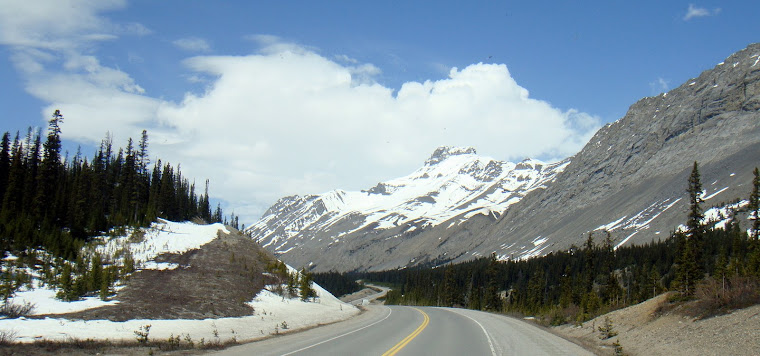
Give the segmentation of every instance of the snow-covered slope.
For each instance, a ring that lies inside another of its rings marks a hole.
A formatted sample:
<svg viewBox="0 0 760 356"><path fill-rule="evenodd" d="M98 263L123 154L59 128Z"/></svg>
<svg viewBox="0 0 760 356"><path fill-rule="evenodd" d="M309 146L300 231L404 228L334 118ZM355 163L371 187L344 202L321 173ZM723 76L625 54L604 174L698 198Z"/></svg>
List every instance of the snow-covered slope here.
<svg viewBox="0 0 760 356"><path fill-rule="evenodd" d="M0 307L4 302L20 306L27 304L33 307L27 315L46 315L45 319L24 317L16 318L0 317L0 330L13 342L31 342L39 340L69 341L73 339L114 340L134 341L136 331L147 325L151 325L150 340L165 340L171 336L182 336L183 343L192 338L196 343L202 338L210 342L245 341L264 338L283 331L284 324L290 331L346 319L360 312L357 308L342 302L316 283L312 286L318 296L314 300L304 301L275 294L277 285L268 285L245 303L252 308L250 315L199 319L173 318L142 318L120 321L102 319L80 320L69 315L60 317L56 315L95 309L120 304L122 295L118 293L106 302L96 297L87 297L80 301L66 302L55 298L57 290L41 281L43 272L37 267L17 267L32 279L5 302L0 299ZM119 266L123 265L120 259L128 250L138 269L129 280L134 281L137 274L145 271L159 269L163 271L146 271L157 273L174 273L178 265L154 261L164 253L181 254L204 249L215 240L224 239L232 245L229 230L222 224L199 225L189 222L173 222L160 219L147 228L127 229L125 234L98 237L89 244L88 251L99 253L106 259ZM11 268L16 269L17 256L4 257L1 267L5 273ZM176 296L176 304L187 303L186 296ZM174 278L188 278L187 275L175 274ZM176 308L182 305L168 305L167 308ZM250 240L240 237L249 244L254 245ZM126 286L122 285L115 289L120 290ZM212 300L219 305L219 298ZM37 251L40 257L45 251ZM292 267L289 272L297 272ZM173 290L179 294L182 290Z"/></svg>
<svg viewBox="0 0 760 356"><path fill-rule="evenodd" d="M305 248L309 250L338 244L348 239L360 239L369 232L386 235L389 239L440 225L452 226L463 220L479 214L496 218L531 191L542 188L567 165L568 161L550 164L531 159L516 163L501 161L477 155L474 148L439 147L421 168L407 176L380 183L370 189L354 192L335 190L321 195L293 196L282 198L268 210L260 220L245 231L266 248L295 265L309 264L314 267L315 260L304 261L290 258ZM318 270L334 267L319 265Z"/></svg>

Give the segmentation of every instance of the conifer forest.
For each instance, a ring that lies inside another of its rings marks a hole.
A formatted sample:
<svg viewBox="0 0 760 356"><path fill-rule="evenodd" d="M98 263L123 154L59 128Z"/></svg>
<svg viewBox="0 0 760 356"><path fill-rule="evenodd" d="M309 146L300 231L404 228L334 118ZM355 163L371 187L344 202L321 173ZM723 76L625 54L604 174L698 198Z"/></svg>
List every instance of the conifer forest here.
<svg viewBox="0 0 760 356"><path fill-rule="evenodd" d="M82 246L92 237L102 234L115 227L136 227L147 226L157 218L179 221L199 218L207 222L222 221L222 211L219 206L212 212L209 201L207 181L203 192L198 192L196 185L183 176L179 168L158 159L152 163L148 149L148 135L145 130L136 145L130 137L125 148L116 148L108 134L90 160L79 151L71 157L61 155L61 124L65 117L57 109L49 121L46 137L38 130L29 128L25 136L4 132L0 146L0 247L4 252L43 249L52 255L75 261Z"/></svg>

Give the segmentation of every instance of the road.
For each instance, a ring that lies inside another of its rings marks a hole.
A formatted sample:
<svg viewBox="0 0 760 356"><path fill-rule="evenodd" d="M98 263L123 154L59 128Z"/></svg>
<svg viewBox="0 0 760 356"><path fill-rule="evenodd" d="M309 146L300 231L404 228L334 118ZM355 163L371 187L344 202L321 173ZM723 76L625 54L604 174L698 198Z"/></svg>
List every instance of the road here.
<svg viewBox="0 0 760 356"><path fill-rule="evenodd" d="M375 285L370 284L366 284L367 290L371 290L376 291L376 293L362 297L352 300L348 300L345 302L356 306L361 305L365 305L371 303L380 298L385 297L390 289L386 287Z"/></svg>
<svg viewBox="0 0 760 356"><path fill-rule="evenodd" d="M470 310L446 308L369 305L365 313L343 322L229 348L214 354L224 355L413 355L593 355L589 351L529 323L505 316Z"/></svg>

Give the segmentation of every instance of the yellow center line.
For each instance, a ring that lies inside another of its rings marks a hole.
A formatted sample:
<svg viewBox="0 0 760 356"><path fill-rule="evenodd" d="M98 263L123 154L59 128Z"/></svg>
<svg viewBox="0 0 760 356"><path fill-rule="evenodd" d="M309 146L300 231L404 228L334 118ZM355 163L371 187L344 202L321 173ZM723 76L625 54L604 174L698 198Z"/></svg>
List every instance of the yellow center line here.
<svg viewBox="0 0 760 356"><path fill-rule="evenodd" d="M429 323L429 317L426 313L421 310L416 308L411 308L416 310L422 314L424 318L423 323L413 332L394 346L383 354L382 356L393 356L403 348L413 339L421 333L426 327Z"/></svg>

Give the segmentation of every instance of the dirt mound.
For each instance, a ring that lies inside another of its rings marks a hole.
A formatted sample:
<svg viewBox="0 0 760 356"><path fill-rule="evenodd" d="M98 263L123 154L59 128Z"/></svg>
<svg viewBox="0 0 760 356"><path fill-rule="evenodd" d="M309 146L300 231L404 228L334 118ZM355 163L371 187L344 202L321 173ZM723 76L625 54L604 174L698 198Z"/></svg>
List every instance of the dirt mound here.
<svg viewBox="0 0 760 356"><path fill-rule="evenodd" d="M179 265L175 270L141 270L134 273L115 297L119 304L97 308L75 313L55 315L62 318L91 320L102 319L121 321L136 319L198 319L245 316L252 313L251 307L246 304L268 283L267 276L263 274L266 265L275 258L259 246L249 238L232 229L230 234L225 234L220 231L217 238L197 249L188 251L182 254L164 254L156 258L156 262L167 262Z"/></svg>
<svg viewBox="0 0 760 356"><path fill-rule="evenodd" d="M674 307L668 305L668 295L664 294L644 302L600 316L579 326L568 325L552 328L560 334L578 339L585 345L593 347L598 354L613 354L613 342L618 341L627 355L666 355L670 356L691 355L757 355L760 348L760 305L737 310L729 314L703 319L686 316L688 309L692 307L690 303L681 304ZM610 319L613 329L619 335L605 340L600 340L601 333L598 328L605 325L605 318Z"/></svg>

